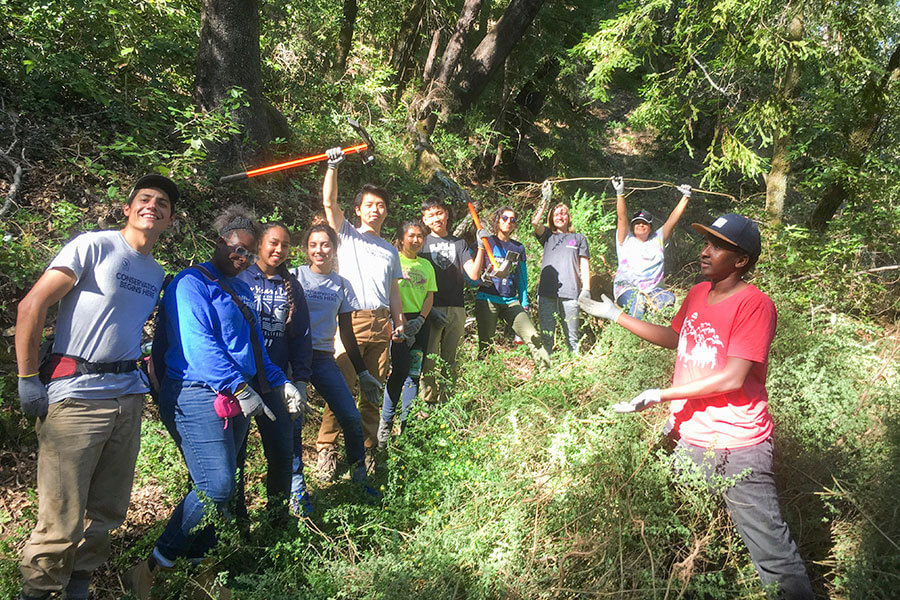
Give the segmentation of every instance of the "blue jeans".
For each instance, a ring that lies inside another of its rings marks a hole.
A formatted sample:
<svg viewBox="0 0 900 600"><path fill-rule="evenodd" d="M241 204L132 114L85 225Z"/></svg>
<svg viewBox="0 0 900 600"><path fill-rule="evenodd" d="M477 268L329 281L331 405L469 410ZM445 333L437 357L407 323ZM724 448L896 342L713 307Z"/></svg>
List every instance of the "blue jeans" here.
<svg viewBox="0 0 900 600"><path fill-rule="evenodd" d="M616 298L616 303L632 316L638 319L642 318L648 308L652 308L658 310L664 307L675 305L675 296L671 291L658 287L644 291L633 288L628 289Z"/></svg>
<svg viewBox="0 0 900 600"><path fill-rule="evenodd" d="M559 315L568 348L571 353L577 353L579 342L579 311L577 299L553 298L539 295L538 302L539 319L541 330L541 334L544 346L548 354L552 354L557 317Z"/></svg>
<svg viewBox="0 0 900 600"><path fill-rule="evenodd" d="M401 420L405 419L411 401L417 391L421 374L421 370L414 376L410 375L413 351L421 352L424 359L424 353L427 348L430 331L430 327L425 324L416 335L415 342L411 347L405 342L391 342L391 372L386 383L381 414L382 421L392 422L397 404L400 404L405 382L409 379L415 391L403 405L401 412ZM415 318L420 313L406 313L407 321Z"/></svg>
<svg viewBox="0 0 900 600"><path fill-rule="evenodd" d="M275 415L276 420L272 421L265 415L256 416L255 420L260 434L267 463L266 485L267 497L267 509L278 510L287 508L286 502L291 489L293 454L293 423L282 399L281 387L262 396L264 403ZM247 449L247 436L240 447L237 457L238 477L235 495L235 511L240 516L247 516L244 475Z"/></svg>
<svg viewBox="0 0 900 600"><path fill-rule="evenodd" d="M362 419L355 400L333 355L327 352L314 350L311 365L312 373L310 382L324 399L335 416L344 434L348 463L353 464L365 459L365 452ZM302 417L293 422L293 463L291 489L291 495L301 494L306 489L303 473L301 432L302 433Z"/></svg>
<svg viewBox="0 0 900 600"><path fill-rule="evenodd" d="M750 473L742 477L722 493L730 516L749 551L751 558L764 585L778 584L778 598L812 600L813 593L805 565L780 511L773 474L773 443L771 437L762 443L746 448L712 450L712 456L707 456L707 450L680 440L676 451L684 453L698 466L708 481L715 474L729 479L750 469Z"/></svg>
<svg viewBox="0 0 900 600"><path fill-rule="evenodd" d="M171 561L183 556L198 562L217 543L213 524L198 528L205 515L213 511L227 515L227 505L234 491L237 453L247 434L248 420L241 415L225 420L216 415L214 408L215 391L202 382L173 380L167 377L163 381L159 399L160 417L173 436L185 460L193 484L192 489L174 510L163 533L156 542L156 551Z"/></svg>

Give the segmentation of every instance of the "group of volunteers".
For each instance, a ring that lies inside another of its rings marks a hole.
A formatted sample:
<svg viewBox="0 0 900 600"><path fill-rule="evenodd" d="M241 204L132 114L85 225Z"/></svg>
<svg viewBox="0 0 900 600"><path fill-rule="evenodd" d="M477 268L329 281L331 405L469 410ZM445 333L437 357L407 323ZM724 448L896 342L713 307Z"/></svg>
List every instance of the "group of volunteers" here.
<svg viewBox="0 0 900 600"><path fill-rule="evenodd" d="M776 584L781 598L813 597L805 567L780 512L772 472L772 424L765 385L769 348L776 329L776 308L765 294L744 280L762 251L759 231L751 220L732 213L693 228L706 236L699 266L707 281L691 288L669 327L640 320L647 310L675 304L675 295L662 287L665 245L691 196L690 186L679 186L682 198L663 225L654 231L652 215L641 209L628 218L623 178L613 177L617 208L615 298L591 299L589 251L586 236L574 231L569 206L559 203L549 208L546 193L532 219L533 233L544 249L537 292L540 331L529 317L525 246L513 238L520 216L511 206L499 207L490 218L492 231L477 230L475 247L449 233L449 206L435 197L423 202L420 219L403 222L393 244L381 235L391 202L387 190L366 183L352 201L360 226L351 225L338 203L338 172L344 152L330 149L323 187L323 213L297 241L286 224L271 221L261 224L244 207L229 207L212 222L218 237L210 260L180 271L163 292L164 272L150 251L173 220L180 189L165 176L149 175L137 179L124 207L125 225L121 230L83 233L64 246L19 305L16 334L20 402L24 413L37 418L39 519L23 551L21 600L45 599L58 592L67 600L88 599L92 574L110 555L109 532L124 523L134 476L144 395L150 391L189 471L190 491L176 506L149 554L123 577L135 597L149 599L154 582L184 558L195 570L188 583L206 597L231 597L207 556L217 542L214 515L247 519L243 476L251 416L256 421L266 461L266 514L276 521L315 510L304 480L301 436L309 384L326 402L316 441L318 478L333 481L338 473L338 437L343 433L349 477L366 498L381 498L371 482L397 424L402 434L417 393L428 406L447 400L455 385L457 353L466 326L465 289L476 286L474 309L480 356L488 350L502 318L527 345L539 369L549 367L557 324L571 353L579 348L579 311L619 324L645 340L677 351L673 387L648 390L613 410L631 413L668 400L671 413L667 429L679 439L677 447L711 480L716 473L735 479L722 496L764 584ZM159 303L148 373L139 368L142 328ZM59 309L51 353L38 358L47 310L58 302ZM285 263L299 240L309 264L289 270Z"/></svg>

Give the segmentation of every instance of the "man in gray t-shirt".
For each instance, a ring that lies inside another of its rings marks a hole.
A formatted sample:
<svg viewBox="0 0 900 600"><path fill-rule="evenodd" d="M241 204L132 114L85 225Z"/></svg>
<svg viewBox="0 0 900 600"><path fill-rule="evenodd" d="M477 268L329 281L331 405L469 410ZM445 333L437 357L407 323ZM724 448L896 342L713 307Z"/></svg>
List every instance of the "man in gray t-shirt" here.
<svg viewBox="0 0 900 600"><path fill-rule="evenodd" d="M37 418L38 456L38 522L25 547L20 569L24 579L20 599L46 598L56 591L73 600L87 598L91 574L109 555L109 531L123 524L128 506L140 437L140 422L143 396L148 390L146 378L137 368L143 325L155 307L165 272L150 254L154 244L173 220L173 207L179 192L173 181L159 175L147 175L137 180L123 210L128 222L122 230L83 233L64 247L19 305L15 340L19 377L19 396L23 412ZM52 354L38 375L38 350L47 309L58 301L59 308Z"/></svg>
<svg viewBox="0 0 900 600"><path fill-rule="evenodd" d="M338 251L338 273L348 280L361 308L352 313L352 323L359 349L367 370L382 384L386 381L389 368L389 348L393 333L399 340L404 324L398 281L403 278L398 251L380 235L387 213L389 201L387 191L367 183L356 196L354 202L355 212L361 223L358 229L347 222L337 200L337 170L344 157L340 147L328 150L329 161L323 185L323 206L328 224L338 233L340 240ZM336 342L335 359L357 401L362 419L366 450L366 465L370 472L374 470L380 407L373 404L359 394L358 376L339 338ZM318 477L332 479L336 466L337 448L340 427L334 414L326 405L317 439L318 460L317 465Z"/></svg>

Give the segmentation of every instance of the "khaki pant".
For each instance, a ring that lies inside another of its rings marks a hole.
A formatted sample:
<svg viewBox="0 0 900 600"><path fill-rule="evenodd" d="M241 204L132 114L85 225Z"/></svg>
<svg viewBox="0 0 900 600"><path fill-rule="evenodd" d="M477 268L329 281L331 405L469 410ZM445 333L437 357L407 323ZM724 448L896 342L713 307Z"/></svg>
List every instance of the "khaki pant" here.
<svg viewBox="0 0 900 600"><path fill-rule="evenodd" d="M20 570L23 576L23 593L36 596L65 588L73 571L91 573L107 559L110 551L109 531L120 526L126 517L140 442L140 429L143 395L133 394L110 399L92 400L70 398L50 405L47 416L37 421L36 428L39 446L37 487L39 504L37 524L24 549Z"/></svg>
<svg viewBox="0 0 900 600"><path fill-rule="evenodd" d="M368 371L382 383L386 381L389 369L389 348L392 328L390 314L387 308L368 310L353 311L352 322L360 353ZM357 375L338 335L335 340L335 359L357 403L361 417L366 448L377 447L377 431L380 418L380 406L373 405L360 394ZM336 445L340 432L340 426L333 412L326 404L316 443L317 451Z"/></svg>
<svg viewBox="0 0 900 600"><path fill-rule="evenodd" d="M421 387L423 400L427 403L436 403L446 401L448 396L448 390L452 389L456 380L456 357L459 344L464 334L466 316L465 307L436 307L447 315L448 319L447 323L443 328L431 327L428 345L423 363L423 374ZM436 355L440 357L443 363L440 372L440 377L436 377L436 362L432 355Z"/></svg>

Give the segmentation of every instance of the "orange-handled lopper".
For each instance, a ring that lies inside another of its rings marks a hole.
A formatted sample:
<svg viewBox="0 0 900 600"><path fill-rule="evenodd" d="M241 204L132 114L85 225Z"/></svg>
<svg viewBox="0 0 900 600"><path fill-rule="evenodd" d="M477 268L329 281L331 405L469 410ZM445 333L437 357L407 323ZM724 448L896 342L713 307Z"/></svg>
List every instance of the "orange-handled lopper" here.
<svg viewBox="0 0 900 600"><path fill-rule="evenodd" d="M491 248L490 244L486 238L482 238L481 240L489 260L495 270L499 270L499 264L498 264ZM468 202L467 205L469 211L477 230L481 230L482 226L478 215L472 202Z"/></svg>

